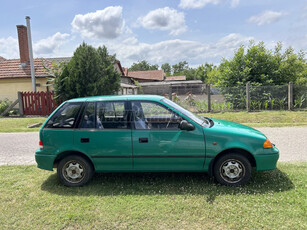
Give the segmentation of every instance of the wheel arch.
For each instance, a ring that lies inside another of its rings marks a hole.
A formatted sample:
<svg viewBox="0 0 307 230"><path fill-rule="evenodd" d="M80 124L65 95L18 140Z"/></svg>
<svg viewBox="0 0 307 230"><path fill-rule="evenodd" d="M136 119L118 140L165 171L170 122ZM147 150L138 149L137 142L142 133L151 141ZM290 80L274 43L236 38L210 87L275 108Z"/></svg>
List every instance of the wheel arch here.
<svg viewBox="0 0 307 230"><path fill-rule="evenodd" d="M82 157L86 159L92 166L95 171L95 166L90 158L91 157L89 157L85 154L81 152L77 151L65 151L61 152L61 153L57 155L56 159L55 159L53 164L53 168L56 168L59 162L64 158L68 156L72 156L73 155Z"/></svg>
<svg viewBox="0 0 307 230"><path fill-rule="evenodd" d="M256 161L253 155L248 151L244 149L238 148L232 148L224 150L217 155L210 163L208 172L211 177L213 174L213 170L214 166L218 159L225 155L229 153L237 153L242 155L248 159L252 167L256 167Z"/></svg>

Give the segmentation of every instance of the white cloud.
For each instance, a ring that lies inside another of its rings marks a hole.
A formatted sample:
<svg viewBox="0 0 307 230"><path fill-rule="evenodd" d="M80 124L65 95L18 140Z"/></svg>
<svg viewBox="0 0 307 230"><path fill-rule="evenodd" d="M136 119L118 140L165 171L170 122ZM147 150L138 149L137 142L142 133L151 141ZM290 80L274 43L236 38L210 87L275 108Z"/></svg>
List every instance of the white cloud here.
<svg viewBox="0 0 307 230"><path fill-rule="evenodd" d="M246 43L253 39L253 37L245 37L237 33L232 33L224 37L217 41L216 45L214 46L221 48L226 48L226 49L230 48L235 48L239 47L242 43Z"/></svg>
<svg viewBox="0 0 307 230"><path fill-rule="evenodd" d="M240 0L232 0L231 3L230 3L232 8L234 8L238 6L240 2Z"/></svg>
<svg viewBox="0 0 307 230"><path fill-rule="evenodd" d="M10 59L15 58L19 58L19 54L18 41L17 39L12 37L7 37L9 38L0 38L0 56L4 57L2 58Z"/></svg>
<svg viewBox="0 0 307 230"><path fill-rule="evenodd" d="M162 64L166 62L175 63L185 60L191 65L199 65L212 60L220 61L222 57L228 57L233 55L234 50L238 48L242 44L247 45L250 40L254 38L250 37L246 37L239 34L230 34L220 39L215 43L205 43L194 41L176 39L172 40L168 40L152 44L139 42L133 37L133 43L118 43L112 42L105 44L111 52L116 53L117 57L124 66L128 66L137 61L142 60L146 60L152 63Z"/></svg>
<svg viewBox="0 0 307 230"><path fill-rule="evenodd" d="M233 8L239 5L240 0L181 0L179 4L179 7L183 9L200 9L204 7L208 4L212 4L215 5L223 3L230 3L231 7Z"/></svg>
<svg viewBox="0 0 307 230"><path fill-rule="evenodd" d="M170 35L174 35L175 36L180 34L186 31L187 28L185 22L185 18L184 13L178 11L174 9L168 8L170 7L166 7L164 8L160 8L149 12L146 16L142 17L139 18L138 21L144 28L149 29L169 30L170 31Z"/></svg>
<svg viewBox="0 0 307 230"><path fill-rule="evenodd" d="M215 5L219 3L220 3L221 0L181 0L179 4L179 7L185 9L199 9L204 7L208 4L210 4L210 3Z"/></svg>
<svg viewBox="0 0 307 230"><path fill-rule="evenodd" d="M260 26L267 24L270 24L277 21L287 14L288 13L284 12L280 11L281 12L271 11L267 10L257 15L253 16L248 19L248 22L252 23L256 23L259 27Z"/></svg>
<svg viewBox="0 0 307 230"><path fill-rule="evenodd" d="M63 34L58 32L55 34L45 39L39 40L38 42L34 43L33 47L34 53L38 56L42 55L49 56L53 54L66 42L68 37L69 37L69 34L65 33Z"/></svg>
<svg viewBox="0 0 307 230"><path fill-rule="evenodd" d="M122 17L122 6L111 6L101 10L97 10L96 12L88 13L83 15L79 14L75 16L72 22L73 31L78 32L84 37L95 39L103 39L101 38L113 39L117 37L122 33L124 26L124 21Z"/></svg>

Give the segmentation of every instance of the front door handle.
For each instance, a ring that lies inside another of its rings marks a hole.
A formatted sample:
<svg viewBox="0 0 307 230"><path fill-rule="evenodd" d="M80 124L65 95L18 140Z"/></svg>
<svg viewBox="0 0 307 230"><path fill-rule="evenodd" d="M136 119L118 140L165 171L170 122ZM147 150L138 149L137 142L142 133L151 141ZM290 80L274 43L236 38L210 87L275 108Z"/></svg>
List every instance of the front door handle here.
<svg viewBox="0 0 307 230"><path fill-rule="evenodd" d="M139 143L148 143L148 138L139 138Z"/></svg>
<svg viewBox="0 0 307 230"><path fill-rule="evenodd" d="M81 138L81 143L88 143L89 142L89 138Z"/></svg>

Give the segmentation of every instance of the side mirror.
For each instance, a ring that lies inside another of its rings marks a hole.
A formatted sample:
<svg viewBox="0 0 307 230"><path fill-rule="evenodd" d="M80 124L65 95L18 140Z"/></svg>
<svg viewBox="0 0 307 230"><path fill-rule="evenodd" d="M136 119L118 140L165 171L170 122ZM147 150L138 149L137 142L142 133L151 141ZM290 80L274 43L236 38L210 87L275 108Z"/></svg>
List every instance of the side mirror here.
<svg viewBox="0 0 307 230"><path fill-rule="evenodd" d="M191 131L195 129L194 125L185 120L182 120L180 123L179 127L182 131L183 130Z"/></svg>

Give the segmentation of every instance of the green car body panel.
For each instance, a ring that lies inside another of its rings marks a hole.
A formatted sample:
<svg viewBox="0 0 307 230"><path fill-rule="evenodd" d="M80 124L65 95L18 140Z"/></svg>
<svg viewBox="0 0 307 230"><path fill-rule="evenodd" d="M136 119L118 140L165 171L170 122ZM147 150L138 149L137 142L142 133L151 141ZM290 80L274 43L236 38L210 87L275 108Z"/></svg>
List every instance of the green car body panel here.
<svg viewBox="0 0 307 230"><path fill-rule="evenodd" d="M263 144L267 139L264 134L250 127L224 120L212 119L215 124L210 127L205 127L198 123L190 117L181 113L173 107L166 103L161 96L143 95L124 95L122 96L102 96L73 99L65 102L50 115L43 125L40 131L40 139L43 144L43 148L36 151L35 156L38 167L47 170L53 170L59 159L68 154L78 154L87 158L93 165L96 172L138 172L153 171L157 172L170 171L183 171L210 172L213 162L220 156L229 152L238 152L245 154L258 171L275 169L277 161L279 157L279 150L275 147L264 149ZM81 129L76 127L67 129L46 128L46 124L57 111L66 103L78 103L99 102L102 101L123 101L127 103L133 101L146 101L160 104L172 111L178 114L185 120L192 124L195 128L191 131L183 130L137 130L132 128L120 129ZM89 140L88 142L79 141L84 139ZM147 142L139 142L143 138Z"/></svg>

